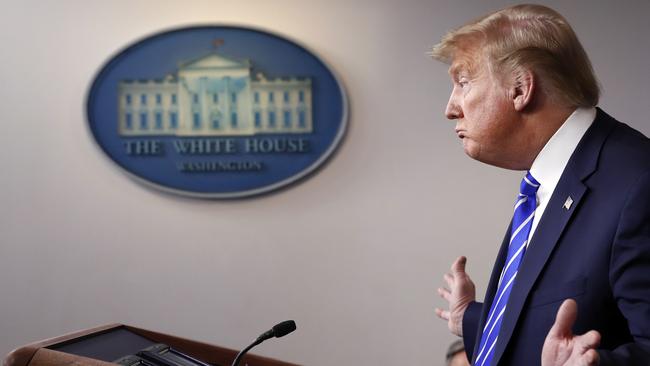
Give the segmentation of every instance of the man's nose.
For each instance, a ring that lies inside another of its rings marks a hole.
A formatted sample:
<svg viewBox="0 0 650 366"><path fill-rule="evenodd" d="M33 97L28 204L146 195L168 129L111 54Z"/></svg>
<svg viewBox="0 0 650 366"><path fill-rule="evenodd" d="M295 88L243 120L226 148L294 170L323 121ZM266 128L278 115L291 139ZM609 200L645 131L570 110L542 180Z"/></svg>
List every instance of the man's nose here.
<svg viewBox="0 0 650 366"><path fill-rule="evenodd" d="M446 107L445 114L447 118L451 120L461 118L462 116L462 110L459 105L455 100L454 96L452 95L449 100Z"/></svg>

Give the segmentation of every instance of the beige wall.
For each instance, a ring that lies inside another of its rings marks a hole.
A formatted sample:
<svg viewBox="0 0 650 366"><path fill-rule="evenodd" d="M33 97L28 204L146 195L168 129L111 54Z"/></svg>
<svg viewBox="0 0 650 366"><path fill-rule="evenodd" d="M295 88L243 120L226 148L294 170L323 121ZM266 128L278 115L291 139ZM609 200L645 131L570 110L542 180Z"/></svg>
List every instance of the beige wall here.
<svg viewBox="0 0 650 366"><path fill-rule="evenodd" d="M469 256L468 268L482 297L492 261L507 225L520 174L482 165L464 156L452 127L441 115L450 89L445 67L430 60L424 54L445 30L510 2L433 0L387 1L298 0L184 1L3 1L0 16L0 110L3 114L0 147L1 186L0 201L0 355L24 343L107 322L124 322L239 349L276 322L293 317L299 330L285 339L269 341L256 349L257 353L310 365L440 365L451 337L432 311L441 302L434 292L451 260L462 253ZM295 187L260 198L229 202L192 200L161 194L134 183L100 152L87 131L83 99L98 68L113 52L146 35L173 27L214 22L256 26L288 36L308 46L327 61L346 83L351 109L350 131L340 151L322 172ZM546 1L570 19L593 61L604 90L601 106L611 114L650 135L648 73L649 1Z"/></svg>

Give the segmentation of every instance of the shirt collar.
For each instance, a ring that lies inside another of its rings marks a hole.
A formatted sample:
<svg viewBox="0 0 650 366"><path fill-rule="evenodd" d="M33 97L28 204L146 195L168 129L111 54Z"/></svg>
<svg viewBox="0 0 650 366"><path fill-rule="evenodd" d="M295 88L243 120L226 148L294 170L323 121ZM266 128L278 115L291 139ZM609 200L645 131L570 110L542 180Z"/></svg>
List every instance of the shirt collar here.
<svg viewBox="0 0 650 366"><path fill-rule="evenodd" d="M559 180L570 158L582 137L594 121L596 114L596 109L592 107L588 108L578 108L573 112L548 141L535 159L530 169L530 172L536 180L540 183L542 187L549 186L554 187Z"/></svg>

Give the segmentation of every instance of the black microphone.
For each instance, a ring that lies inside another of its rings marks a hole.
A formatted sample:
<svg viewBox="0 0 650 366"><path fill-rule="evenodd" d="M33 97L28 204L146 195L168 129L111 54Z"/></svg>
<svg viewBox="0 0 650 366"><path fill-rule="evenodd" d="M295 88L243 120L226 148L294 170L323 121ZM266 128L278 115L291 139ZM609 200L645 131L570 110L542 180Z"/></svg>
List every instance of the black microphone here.
<svg viewBox="0 0 650 366"><path fill-rule="evenodd" d="M236 357L231 366L237 366L244 354L257 345L270 338L275 337L277 338L282 337L296 330L296 323L292 320L288 320L277 324L269 330L260 335L253 343L241 351Z"/></svg>

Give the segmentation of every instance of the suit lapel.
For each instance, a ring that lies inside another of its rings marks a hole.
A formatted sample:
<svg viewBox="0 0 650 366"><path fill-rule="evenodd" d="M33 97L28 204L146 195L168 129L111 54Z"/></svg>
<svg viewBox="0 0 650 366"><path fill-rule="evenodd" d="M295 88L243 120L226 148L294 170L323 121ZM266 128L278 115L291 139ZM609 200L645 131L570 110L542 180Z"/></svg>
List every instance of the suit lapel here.
<svg viewBox="0 0 650 366"><path fill-rule="evenodd" d="M522 261L508 301L507 309L504 314L492 364L497 365L509 342L527 298L532 288L550 256L559 241L564 230L589 188L582 182L596 170L599 154L606 137L614 126L612 118L606 115L602 110L598 109L597 116L594 122L580 142L569 161L553 193ZM569 196L573 200L568 209L564 206ZM499 274L502 265L498 267ZM485 321L483 317L480 325Z"/></svg>

